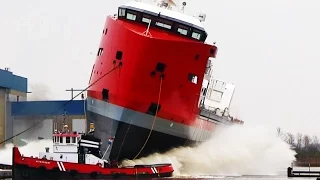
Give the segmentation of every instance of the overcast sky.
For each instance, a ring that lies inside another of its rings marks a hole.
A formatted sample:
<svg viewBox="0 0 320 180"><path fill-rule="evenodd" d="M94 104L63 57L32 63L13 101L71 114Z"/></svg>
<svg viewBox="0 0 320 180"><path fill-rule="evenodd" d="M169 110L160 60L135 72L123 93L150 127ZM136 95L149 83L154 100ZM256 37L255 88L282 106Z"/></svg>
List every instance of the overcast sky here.
<svg viewBox="0 0 320 180"><path fill-rule="evenodd" d="M315 133L320 134L318 123L320 87L318 80L320 76L320 55L319 51L320 33L319 19L320 15L320 3L316 0L192 0L188 0L186 10L191 15L202 11L208 15L204 24L209 34L207 42L211 43L215 41L219 49L214 67L214 73L217 78L237 84L231 111L248 124L256 124L280 126L287 130L294 132L307 132L311 135ZM36 94L42 91L41 96L52 99L65 99L70 98L70 93L64 91L70 88L85 88L88 84L89 77L94 62L106 16L117 12L117 6L128 0L97 0L93 1L75 0L27 0L11 0L2 2L0 8L0 68L10 67L15 74L27 77L30 85L29 90Z"/></svg>

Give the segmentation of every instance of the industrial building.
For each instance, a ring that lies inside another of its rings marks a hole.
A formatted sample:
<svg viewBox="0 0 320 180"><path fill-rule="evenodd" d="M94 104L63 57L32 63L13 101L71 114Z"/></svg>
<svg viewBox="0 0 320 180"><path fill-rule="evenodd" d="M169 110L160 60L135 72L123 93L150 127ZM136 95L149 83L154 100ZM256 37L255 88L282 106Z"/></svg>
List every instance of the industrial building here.
<svg viewBox="0 0 320 180"><path fill-rule="evenodd" d="M63 122L68 125L70 130L81 132L85 132L85 113L86 107L85 100L74 100L38 101L28 101L28 80L27 78L15 75L7 69L0 69L0 142L1 142L16 135L34 125L36 125L35 127L7 142L18 144L23 139L27 140L34 139L51 139L52 133L55 129L61 129ZM2 147L5 144L1 144Z"/></svg>

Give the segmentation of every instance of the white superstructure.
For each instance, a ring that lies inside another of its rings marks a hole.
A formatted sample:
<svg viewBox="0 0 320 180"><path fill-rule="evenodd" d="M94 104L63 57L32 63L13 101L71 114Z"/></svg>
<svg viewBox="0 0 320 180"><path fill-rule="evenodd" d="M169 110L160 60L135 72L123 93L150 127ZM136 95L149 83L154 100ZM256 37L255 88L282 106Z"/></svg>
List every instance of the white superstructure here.
<svg viewBox="0 0 320 180"><path fill-rule="evenodd" d="M67 129L67 126L65 126L66 129L63 130L63 132L55 132L52 137L53 141L53 147L52 151L48 146L45 150L45 152L40 152L39 154L39 158L45 158L51 160L63 162L82 163L79 160L79 147L89 150L87 149L100 149L100 142L98 142L90 140L81 139L81 135L77 132L70 132ZM107 163L109 163L107 161L94 155L89 152L90 153L84 153L84 163L87 164L94 164L94 165L98 164L102 167ZM81 156L80 159L82 159Z"/></svg>
<svg viewBox="0 0 320 180"><path fill-rule="evenodd" d="M165 2L167 1L160 2L157 6L150 4L137 1L132 1L130 2L125 4L121 7L130 7L130 9L133 9L142 10L152 14L157 15L159 14L168 18L172 18L176 20L182 21L188 24L196 27L202 30L204 30L204 26L201 22L205 20L206 16L205 14L199 14L198 18L182 13L181 12L172 10L172 5L170 5L172 3ZM168 4L168 6L164 5L164 4Z"/></svg>

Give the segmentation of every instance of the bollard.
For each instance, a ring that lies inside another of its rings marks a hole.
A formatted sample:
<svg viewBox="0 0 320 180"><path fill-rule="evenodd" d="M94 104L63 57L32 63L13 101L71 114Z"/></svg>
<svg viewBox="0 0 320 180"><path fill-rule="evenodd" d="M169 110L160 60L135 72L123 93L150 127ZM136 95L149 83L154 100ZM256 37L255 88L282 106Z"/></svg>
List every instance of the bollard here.
<svg viewBox="0 0 320 180"><path fill-rule="evenodd" d="M292 169L293 168L289 167L287 169L287 177L292 177Z"/></svg>

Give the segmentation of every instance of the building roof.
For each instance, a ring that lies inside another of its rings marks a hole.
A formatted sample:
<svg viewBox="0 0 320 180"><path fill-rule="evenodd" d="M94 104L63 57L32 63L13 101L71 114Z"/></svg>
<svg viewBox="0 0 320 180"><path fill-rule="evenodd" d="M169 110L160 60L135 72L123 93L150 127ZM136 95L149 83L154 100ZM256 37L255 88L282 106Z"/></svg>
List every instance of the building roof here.
<svg viewBox="0 0 320 180"><path fill-rule="evenodd" d="M60 101L30 101L12 102L12 106L11 114L14 116L20 116L29 115L33 116L38 115L63 115L65 111L66 115L84 115L84 109L85 101L83 100L74 100L69 102L69 100L62 100Z"/></svg>
<svg viewBox="0 0 320 180"><path fill-rule="evenodd" d="M4 88L11 89L21 92L27 93L27 78L26 78L19 76L15 75L11 72L7 70L0 69L0 88Z"/></svg>

